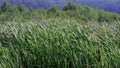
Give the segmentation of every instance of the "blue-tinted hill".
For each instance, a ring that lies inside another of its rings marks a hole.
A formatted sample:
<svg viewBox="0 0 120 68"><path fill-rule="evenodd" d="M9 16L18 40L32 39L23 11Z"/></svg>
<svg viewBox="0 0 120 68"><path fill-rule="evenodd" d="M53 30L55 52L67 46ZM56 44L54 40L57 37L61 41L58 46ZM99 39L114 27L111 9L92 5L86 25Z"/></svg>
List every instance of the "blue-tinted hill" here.
<svg viewBox="0 0 120 68"><path fill-rule="evenodd" d="M6 0L12 5L17 5L22 3L23 4L27 7L33 7L35 9L43 8L47 9L52 6L55 5L59 7L60 8L61 8L66 4L71 1L72 2L75 4L79 4L84 6L88 6L94 8L104 10L110 12L114 12L120 14L120 0ZM0 2L1 4L3 0L0 0Z"/></svg>

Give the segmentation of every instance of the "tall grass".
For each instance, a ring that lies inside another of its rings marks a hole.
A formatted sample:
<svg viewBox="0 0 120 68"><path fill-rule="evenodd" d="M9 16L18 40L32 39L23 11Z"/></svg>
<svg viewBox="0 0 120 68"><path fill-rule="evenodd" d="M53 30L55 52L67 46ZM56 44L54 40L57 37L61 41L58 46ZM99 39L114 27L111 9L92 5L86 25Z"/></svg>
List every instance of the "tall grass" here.
<svg viewBox="0 0 120 68"><path fill-rule="evenodd" d="M1 38L0 47L0 68L119 68L120 66L120 22L115 22L110 24L106 23L104 23L100 24L94 21L90 21L86 23L77 21L64 19L64 20L59 19L55 18L57 19L52 19L30 22L16 23L18 22L7 22L3 24L1 22L0 27L0 40Z"/></svg>

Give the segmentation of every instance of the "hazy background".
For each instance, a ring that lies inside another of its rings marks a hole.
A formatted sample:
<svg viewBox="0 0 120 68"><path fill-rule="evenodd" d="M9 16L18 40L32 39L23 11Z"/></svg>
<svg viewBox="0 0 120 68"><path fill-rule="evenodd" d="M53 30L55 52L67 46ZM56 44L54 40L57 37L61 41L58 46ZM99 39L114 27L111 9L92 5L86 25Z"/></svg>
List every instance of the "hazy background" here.
<svg viewBox="0 0 120 68"><path fill-rule="evenodd" d="M42 8L47 9L52 6L55 5L59 7L60 9L66 4L69 2L71 2L75 4L81 4L83 6L88 6L93 8L100 9L111 12L114 12L120 14L120 0L6 0L7 1L12 5L24 4L26 7L34 7L32 8L37 9ZM0 4L4 1L4 0L0 0Z"/></svg>

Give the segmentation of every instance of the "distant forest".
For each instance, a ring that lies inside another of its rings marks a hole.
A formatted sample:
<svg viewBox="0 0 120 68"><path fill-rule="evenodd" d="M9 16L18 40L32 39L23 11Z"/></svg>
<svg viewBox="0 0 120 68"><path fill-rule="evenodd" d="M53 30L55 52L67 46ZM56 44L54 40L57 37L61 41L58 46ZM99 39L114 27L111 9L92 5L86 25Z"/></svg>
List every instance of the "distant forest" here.
<svg viewBox="0 0 120 68"><path fill-rule="evenodd" d="M26 8L25 6L21 4L17 6L12 6L7 2L3 2L3 3L0 7L0 21L27 21L37 19L46 18L55 17L70 18L76 20L86 21L93 20L98 22L102 22L106 21L107 22L111 22L120 20L120 16L114 13L108 12L107 12L100 10L95 9L85 6L87 7L83 7L79 5L75 5L71 2L70 2L61 9L63 10L60 10L57 6L53 6L48 9L49 10L41 9L36 10L31 7L30 8Z"/></svg>

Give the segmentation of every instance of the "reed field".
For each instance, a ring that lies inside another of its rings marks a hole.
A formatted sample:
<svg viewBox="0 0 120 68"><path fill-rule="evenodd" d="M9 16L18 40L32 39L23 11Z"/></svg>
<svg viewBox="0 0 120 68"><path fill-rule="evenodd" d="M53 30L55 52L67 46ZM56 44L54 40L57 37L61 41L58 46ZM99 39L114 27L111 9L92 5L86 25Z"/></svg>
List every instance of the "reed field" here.
<svg viewBox="0 0 120 68"><path fill-rule="evenodd" d="M8 21L4 22L0 22L0 40L1 38L0 47L0 68L120 68L120 23L119 21L111 22L112 23L102 22L100 23L96 21L89 21L87 22L77 21L73 19L53 18L50 18L46 19L34 20L18 23L20 22Z"/></svg>

